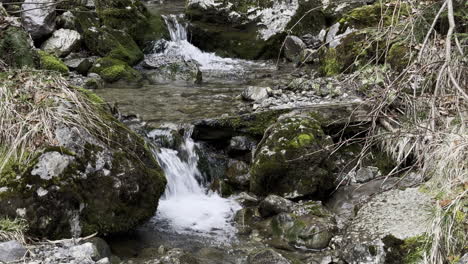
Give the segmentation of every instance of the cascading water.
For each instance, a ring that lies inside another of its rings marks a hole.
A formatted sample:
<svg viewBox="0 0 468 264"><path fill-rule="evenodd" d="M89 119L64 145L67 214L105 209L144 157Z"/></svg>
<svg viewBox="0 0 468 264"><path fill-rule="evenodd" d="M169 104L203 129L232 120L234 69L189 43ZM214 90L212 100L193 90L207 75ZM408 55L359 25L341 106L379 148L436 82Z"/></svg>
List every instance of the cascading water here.
<svg viewBox="0 0 468 264"><path fill-rule="evenodd" d="M233 216L236 211L240 209L239 204L233 200L220 197L217 193L208 190L199 183L202 176L197 166L198 162L198 156L195 150L196 144L190 137L190 133L186 133L183 144L179 150L185 154L184 159L181 159L178 151L162 147L159 151L155 151L159 162L165 173L168 183L163 197L160 201L157 214L153 222L157 223L163 221L167 222L174 232L185 234L198 234L204 236L214 236L223 240L233 236L235 229L231 222Z"/></svg>
<svg viewBox="0 0 468 264"><path fill-rule="evenodd" d="M171 40L164 49L163 54L170 56L180 56L188 60L195 60L200 66L200 70L207 72L212 71L221 71L228 72L234 70L241 70L247 67L265 67L266 64L250 62L243 60L219 57L213 53L204 52L190 43L188 40L188 32L187 28L188 24L184 20L184 15L167 15L163 17L170 33Z"/></svg>

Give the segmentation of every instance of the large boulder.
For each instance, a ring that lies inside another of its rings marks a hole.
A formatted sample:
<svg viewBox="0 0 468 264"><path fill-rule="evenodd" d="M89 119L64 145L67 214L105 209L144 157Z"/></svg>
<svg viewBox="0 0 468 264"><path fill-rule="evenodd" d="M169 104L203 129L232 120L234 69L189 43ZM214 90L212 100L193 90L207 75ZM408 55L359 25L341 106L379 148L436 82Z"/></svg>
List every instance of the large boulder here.
<svg viewBox="0 0 468 264"><path fill-rule="evenodd" d="M429 196L423 193L416 188L409 188L405 190L393 190L379 194L374 197L359 210L356 216L350 224L345 233L340 246L341 257L347 263L356 264L411 263L420 263L424 251L422 249L427 241L425 234L430 224L430 211L433 202ZM408 262L407 259L412 259L412 262Z"/></svg>
<svg viewBox="0 0 468 264"><path fill-rule="evenodd" d="M18 217L24 218L28 223L30 233L42 237L56 238L87 235L97 232L104 234L126 231L144 222L154 214L160 197L164 191L166 181L162 171L145 141L113 117L105 107L105 103L96 95L86 90L73 87L57 74L38 71L31 72L24 71L10 74L11 78L2 77L0 88L3 94L13 94L8 91L15 90L15 96L1 98L8 101L6 111L0 112L0 117L11 130L2 130L0 134L7 147L1 149L0 185L2 189L0 196L0 215L13 218ZM18 140L17 134L25 135Z"/></svg>
<svg viewBox="0 0 468 264"><path fill-rule="evenodd" d="M324 133L319 122L311 117L305 115L293 116L286 115L279 119L277 123L268 128L262 140L259 144L254 154L254 158L251 173L250 190L257 194L263 195L272 193L280 195L287 198L293 198L312 195L318 197L323 196L326 192L334 187L335 177L333 173L333 164L329 161L330 148L333 143L330 137Z"/></svg>
<svg viewBox="0 0 468 264"><path fill-rule="evenodd" d="M191 21L190 29L193 43L201 49L232 57L238 57L247 59L270 58L277 57L284 38L289 34L300 36L307 34L317 35L321 29L327 27L328 21L333 20L341 13L348 10L348 6L360 6L366 2L361 0L349 1L334 0L325 2L316 0L272 0L256 1L250 0L244 1L230 0L226 1L216 0L186 0L186 15Z"/></svg>
<svg viewBox="0 0 468 264"><path fill-rule="evenodd" d="M21 68L25 66L32 67L36 65L37 58L37 54L33 47L32 41L28 35L23 29L19 27L10 26L4 30L0 30L0 60L1 60L11 67L16 68Z"/></svg>
<svg viewBox="0 0 468 264"><path fill-rule="evenodd" d="M77 31L68 29L60 29L55 31L52 36L43 43L42 48L44 50L59 57L65 57L73 51L78 48L81 40L81 35Z"/></svg>
<svg viewBox="0 0 468 264"><path fill-rule="evenodd" d="M164 21L160 15L150 13L142 2L143 1L121 0L117 1L111 0L95 0L95 2L97 13L103 24L107 27L124 31L132 37L141 48L152 41L164 38L168 38L169 34Z"/></svg>
<svg viewBox="0 0 468 264"><path fill-rule="evenodd" d="M41 39L51 34L55 28L55 20L56 16L55 9L55 3L48 0L29 0L22 4L22 8L23 12L21 13L22 23L23 27L29 32L31 36L34 40Z"/></svg>

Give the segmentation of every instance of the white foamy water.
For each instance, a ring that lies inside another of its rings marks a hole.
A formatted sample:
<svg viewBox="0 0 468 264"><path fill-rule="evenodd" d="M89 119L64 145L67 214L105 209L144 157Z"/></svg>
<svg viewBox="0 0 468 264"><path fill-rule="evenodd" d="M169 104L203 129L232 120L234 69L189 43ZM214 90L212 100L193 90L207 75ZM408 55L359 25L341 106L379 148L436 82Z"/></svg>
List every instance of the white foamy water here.
<svg viewBox="0 0 468 264"><path fill-rule="evenodd" d="M166 16L163 16L170 34L171 39L163 53L169 56L181 56L188 60L193 60L200 64L200 70L205 71L210 71L214 70L219 71L225 71L240 70L246 67L266 67L267 65L263 63L257 63L244 60L219 57L214 53L205 52L194 46L188 41L187 24L183 22L183 15L170 15Z"/></svg>
<svg viewBox="0 0 468 264"><path fill-rule="evenodd" d="M231 223L235 212L241 208L239 204L233 200L220 197L217 193L209 191L198 182L202 177L197 167L198 157L195 151L195 144L189 136L186 136L182 149L187 154L186 160L182 160L178 155L177 151L170 149L162 148L157 154L159 162L165 173L168 183L163 198L160 200L155 222L162 221L168 222L173 231L180 233L187 233L191 234L195 233L208 236L215 236L223 240L232 236L235 234L235 228Z"/></svg>

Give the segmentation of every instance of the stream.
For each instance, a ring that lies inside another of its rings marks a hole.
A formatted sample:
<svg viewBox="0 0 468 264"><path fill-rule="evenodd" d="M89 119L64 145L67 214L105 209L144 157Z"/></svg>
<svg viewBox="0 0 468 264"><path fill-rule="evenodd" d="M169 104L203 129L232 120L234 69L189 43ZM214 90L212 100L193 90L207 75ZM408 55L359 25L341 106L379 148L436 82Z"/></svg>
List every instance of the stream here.
<svg viewBox="0 0 468 264"><path fill-rule="evenodd" d="M180 248L195 255L207 263L241 263L242 257L234 253L234 248L242 244L233 223L234 213L242 207L234 199L222 197L215 192L208 190L205 180L197 167L198 156L195 150L197 144L191 138L191 129L187 128L182 145L178 150L163 148L155 148L154 152L167 177L168 183L164 194L160 201L156 215L148 222L132 233L110 239L110 245L115 253L124 259L130 259L138 263L152 258L159 248ZM171 38L162 54L169 56L180 56L198 63L203 75L203 82L199 84L183 82L169 82L153 84L145 84L140 87L109 86L96 92L107 101L116 103L121 111L126 114L136 114L146 122L155 127L170 124L182 125L194 120L237 113L248 105L239 99L239 95L248 85L263 86L274 85L282 75L286 76L290 69L284 65L280 71L273 62L256 62L220 57L212 53L206 53L189 43L186 22L181 14L184 8L183 1L174 1L169 4L149 3L149 10L162 14L170 32ZM157 129L149 133L149 137L166 133L163 129Z"/></svg>

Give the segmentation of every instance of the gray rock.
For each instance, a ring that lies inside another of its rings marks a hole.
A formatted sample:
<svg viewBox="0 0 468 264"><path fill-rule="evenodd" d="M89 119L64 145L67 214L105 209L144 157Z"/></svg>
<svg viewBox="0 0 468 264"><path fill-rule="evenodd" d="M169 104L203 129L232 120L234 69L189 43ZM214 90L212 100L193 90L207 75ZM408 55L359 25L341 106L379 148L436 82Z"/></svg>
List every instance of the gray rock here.
<svg viewBox="0 0 468 264"><path fill-rule="evenodd" d="M356 173L355 177L355 181L359 183L364 183L374 179L382 175L377 167L373 167L369 166L367 167L363 167L359 169Z"/></svg>
<svg viewBox="0 0 468 264"><path fill-rule="evenodd" d="M99 258L99 253L97 248L96 247L93 243L88 242L83 244L72 247L70 249L71 256L79 260L98 260Z"/></svg>
<svg viewBox="0 0 468 264"><path fill-rule="evenodd" d="M13 241L4 242L0 243L0 262L5 262L7 263L17 261L23 258L27 252L26 248L21 245L22 244L17 241L13 240Z"/></svg>
<svg viewBox="0 0 468 264"><path fill-rule="evenodd" d="M42 180L49 180L60 175L69 164L74 158L70 156L54 151L52 152L48 152L41 155L38 162L31 172L31 175L35 175L39 176Z"/></svg>
<svg viewBox="0 0 468 264"><path fill-rule="evenodd" d="M83 87L87 89L95 90L96 89L100 89L104 87L105 83L105 81L98 75L94 73L88 75L88 79L84 82Z"/></svg>
<svg viewBox="0 0 468 264"><path fill-rule="evenodd" d="M347 229L343 238L341 256L342 259L351 264L384 264L388 252L392 251L392 245L385 242L390 238L398 240L402 240L423 235L426 231L430 223L430 209L432 205L432 201L430 197L425 194L420 192L417 188L409 188L403 191L401 190L391 190L376 196L361 208Z"/></svg>
<svg viewBox="0 0 468 264"><path fill-rule="evenodd" d="M75 30L76 28L75 22L76 18L73 14L72 12L68 11L57 17L56 23L58 27L66 29Z"/></svg>
<svg viewBox="0 0 468 264"><path fill-rule="evenodd" d="M110 248L106 241L104 239L97 237L93 237L93 238L86 240L90 243L93 244L96 249L96 253L97 253L96 259L101 259L106 258L110 259L112 257L112 253Z"/></svg>
<svg viewBox="0 0 468 264"><path fill-rule="evenodd" d="M293 208L294 204L293 202L289 200L276 195L269 195L261 202L259 206L259 210L262 216L263 217L267 217L281 213L286 212L290 212Z"/></svg>
<svg viewBox="0 0 468 264"><path fill-rule="evenodd" d="M249 167L245 162L237 160L232 160L232 159L228 161L228 163L226 171L226 177L228 182L238 188L247 187L249 186L250 176L249 171Z"/></svg>
<svg viewBox="0 0 468 264"><path fill-rule="evenodd" d="M340 23L334 23L329 29L325 39L326 43L330 44L331 42L335 40L335 38L340 28Z"/></svg>
<svg viewBox="0 0 468 264"><path fill-rule="evenodd" d="M241 94L242 98L248 101L254 101L256 102L261 101L269 97L268 93L269 89L265 87L248 86Z"/></svg>
<svg viewBox="0 0 468 264"><path fill-rule="evenodd" d="M234 152L243 152L250 151L254 149L256 145L256 142L250 138L245 136L236 136L232 138L231 139L229 145L229 151Z"/></svg>
<svg viewBox="0 0 468 264"><path fill-rule="evenodd" d="M306 47L305 43L298 37L296 36L289 36L285 39L284 46L284 51L285 57L289 60L293 62L299 62L301 53Z"/></svg>
<svg viewBox="0 0 468 264"><path fill-rule="evenodd" d="M247 263L250 264L291 264L291 262L280 254L272 249L264 249L253 253L248 256Z"/></svg>
<svg viewBox="0 0 468 264"><path fill-rule="evenodd" d="M55 3L51 4L51 0L27 0L22 6L23 11L21 14L23 27L30 33L33 39L40 39L52 33L55 27Z"/></svg>
<svg viewBox="0 0 468 264"><path fill-rule="evenodd" d="M86 5L84 5L88 8L93 9L95 8L95 1L93 0L87 0Z"/></svg>
<svg viewBox="0 0 468 264"><path fill-rule="evenodd" d="M235 200L244 206L252 206L258 204L260 200L259 199L257 196L244 192L242 192L235 196L234 195Z"/></svg>
<svg viewBox="0 0 468 264"><path fill-rule="evenodd" d="M162 54L153 54L149 55L146 55L142 63L143 68L148 69L146 73L150 80L157 83L159 82L176 81L184 81L196 83L200 83L202 80L202 73L199 68L198 64L192 60L187 60L180 56L169 56Z"/></svg>
<svg viewBox="0 0 468 264"><path fill-rule="evenodd" d="M76 31L68 29L60 29L55 31L51 37L44 42L41 48L46 51L55 55L59 57L63 57L69 54L75 49L78 48L81 40L81 35Z"/></svg>
<svg viewBox="0 0 468 264"><path fill-rule="evenodd" d="M71 70L77 71L79 73L83 75L86 75L91 67L92 67L93 63L94 62L87 58L76 58L74 59L68 59L64 60L64 62L68 67Z"/></svg>
<svg viewBox="0 0 468 264"><path fill-rule="evenodd" d="M462 258L456 263L458 264L467 264L468 262L468 253L464 254Z"/></svg>

